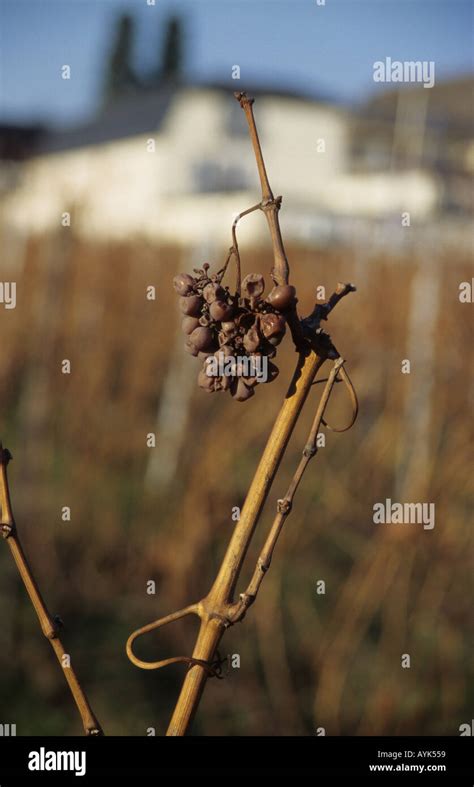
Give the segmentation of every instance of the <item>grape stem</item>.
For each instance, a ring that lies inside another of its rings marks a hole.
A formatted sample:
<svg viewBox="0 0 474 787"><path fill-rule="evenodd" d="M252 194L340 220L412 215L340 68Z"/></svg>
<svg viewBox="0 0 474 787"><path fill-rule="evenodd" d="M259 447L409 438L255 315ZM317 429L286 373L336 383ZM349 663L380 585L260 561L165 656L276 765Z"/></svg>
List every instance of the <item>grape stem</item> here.
<svg viewBox="0 0 474 787"><path fill-rule="evenodd" d="M229 249L228 255L225 263L222 269L217 274L218 281L221 282L225 275L229 263L232 256L235 256L237 272L236 285L236 294L240 299L241 291L241 262L237 239L236 229L237 225L241 218L261 208L261 202L236 215L232 225L232 238L233 244Z"/></svg>
<svg viewBox="0 0 474 787"><path fill-rule="evenodd" d="M262 196L261 207L265 214L269 227L272 241L274 257L274 264L271 275L275 285L283 285L288 284L289 272L289 266L280 229L278 215L282 200L281 196L274 198L268 179L257 129L253 112L254 99L249 97L243 92L237 92L233 94L239 102L245 114L253 147L261 185Z"/></svg>
<svg viewBox="0 0 474 787"><path fill-rule="evenodd" d="M37 615L41 629L45 637L49 640L61 667L80 715L86 735L102 735L103 731L93 712L83 689L72 665L65 665L66 652L59 636L59 631L62 624L59 618L51 616L47 608L26 557L19 537L12 511L7 472L7 467L12 457L9 451L3 448L0 442L0 530L9 547L21 578Z"/></svg>

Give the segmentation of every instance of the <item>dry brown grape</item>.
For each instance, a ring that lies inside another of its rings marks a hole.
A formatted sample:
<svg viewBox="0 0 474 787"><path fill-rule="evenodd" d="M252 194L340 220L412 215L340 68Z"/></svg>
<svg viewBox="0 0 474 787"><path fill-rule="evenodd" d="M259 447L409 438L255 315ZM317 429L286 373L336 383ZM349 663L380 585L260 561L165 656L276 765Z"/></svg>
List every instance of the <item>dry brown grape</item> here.
<svg viewBox="0 0 474 787"><path fill-rule="evenodd" d="M248 387L245 383L242 378L237 378L232 388L232 395L235 400L241 402L245 401L250 398L254 395L255 391L253 387Z"/></svg>
<svg viewBox="0 0 474 787"><path fill-rule="evenodd" d="M279 310L284 311L288 309L294 305L296 296L296 291L294 287L290 285L277 285L271 290L266 299L273 307Z"/></svg>
<svg viewBox="0 0 474 787"><path fill-rule="evenodd" d="M220 390L224 391L228 390L231 386L233 380L232 376L228 375L223 375L223 376L216 378L215 387L216 390Z"/></svg>
<svg viewBox="0 0 474 787"><path fill-rule="evenodd" d="M283 316L276 314L271 313L261 316L261 329L264 336L272 345L277 345L280 343L284 336L286 328L286 321Z"/></svg>
<svg viewBox="0 0 474 787"><path fill-rule="evenodd" d="M217 283L211 282L205 286L203 290L203 294L204 298L208 304L212 304L214 301L218 300L225 299L226 294L223 288Z"/></svg>
<svg viewBox="0 0 474 787"><path fill-rule="evenodd" d="M271 313L262 315L260 322L263 335L267 338L283 332L285 331L286 321L282 315Z"/></svg>
<svg viewBox="0 0 474 787"><path fill-rule="evenodd" d="M200 371L198 375L198 386L208 392L214 392L215 388L214 387L214 378L207 375L206 372L206 365Z"/></svg>
<svg viewBox="0 0 474 787"><path fill-rule="evenodd" d="M264 279L262 275L257 273L253 273L246 276L242 283L242 289L249 299L259 299L263 294L265 287Z"/></svg>
<svg viewBox="0 0 474 787"><path fill-rule="evenodd" d="M184 346L186 351L190 354L194 356L198 356L198 350L190 340L188 336Z"/></svg>
<svg viewBox="0 0 474 787"><path fill-rule="evenodd" d="M210 315L214 321L221 321L228 322L232 316L233 312L233 307L222 300L215 300L210 304L209 311Z"/></svg>
<svg viewBox="0 0 474 787"><path fill-rule="evenodd" d="M256 327L252 326L246 333L244 337L243 342L245 349L249 352L255 352L260 345L261 341L261 337Z"/></svg>
<svg viewBox="0 0 474 787"><path fill-rule="evenodd" d="M189 275L185 273L181 273L174 277L173 282L174 288L179 295L185 296L191 293L195 282L194 278Z"/></svg>
<svg viewBox="0 0 474 787"><path fill-rule="evenodd" d="M198 351L203 351L208 349L212 346L214 338L213 333L209 328L200 326L195 329L190 335L189 339L190 341Z"/></svg>
<svg viewBox="0 0 474 787"><path fill-rule="evenodd" d="M196 317L200 317L203 301L201 297L197 295L190 295L189 297L180 297L180 307L182 312L186 315Z"/></svg>

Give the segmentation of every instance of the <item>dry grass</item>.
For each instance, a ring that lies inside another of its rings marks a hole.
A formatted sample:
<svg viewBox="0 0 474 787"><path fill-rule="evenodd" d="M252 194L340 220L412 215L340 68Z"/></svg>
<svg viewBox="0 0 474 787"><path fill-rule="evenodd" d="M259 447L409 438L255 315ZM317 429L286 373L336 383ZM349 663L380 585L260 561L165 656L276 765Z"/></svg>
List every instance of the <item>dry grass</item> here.
<svg viewBox="0 0 474 787"><path fill-rule="evenodd" d="M304 734L325 726L327 734L456 734L461 723L469 720L469 507L472 503L468 418L473 386L470 311L457 300L458 282L470 278L468 262L456 254L428 261L373 256L362 264L349 250L288 249L303 314L311 309L315 284L325 285L329 294L337 280L355 280L359 291L335 313L329 330L358 388L362 410L356 426L348 435L332 435L308 472L259 597L243 627L232 628L225 640L226 653L240 653L242 666L223 682L210 681L193 731L203 734ZM182 666L155 674L139 672L125 659L124 642L133 628L201 597L208 589L232 529L231 507L241 504L295 361L289 340L279 351L280 378L245 404L185 387L175 416L185 427L163 432L162 402L168 375L181 380L197 376L198 362L177 349L178 320L170 281L176 270L188 267L188 256L169 248L88 246L68 235L31 240L7 278L18 281L17 310L0 310L0 404L2 441L14 454L10 475L15 512L24 543L52 612L60 612L89 697L107 733L144 735L151 725L163 733L182 679ZM76 716L5 551L0 551L0 674L3 722L18 723L18 734L78 733ZM400 362L416 344L410 334L414 275L422 263L439 284L439 306L433 337L427 336L410 375L400 374ZM373 526L372 503L396 497L436 502L436 528ZM297 428L252 549L255 557L280 495L293 472L312 414L307 410ZM195 631L190 620L159 632L145 654L155 658L189 652ZM152 449L164 464L176 453L179 468L168 483L144 484ZM339 388L330 412L333 420L343 420L348 411ZM270 270L269 254L255 251L251 270ZM146 448L146 435L160 423L156 449ZM415 398L428 376L432 383L427 401ZM66 357L72 361L72 375L62 376L59 363ZM145 300L145 288L152 283L157 289L157 302ZM61 522L61 506L71 506L72 523ZM401 653L411 654L411 670L400 669ZM156 597L145 594L149 578L157 582ZM316 580L326 581L326 596L316 595ZM251 558L241 581L242 589L253 565ZM405 460L414 444L414 458L405 471ZM433 364L425 347L434 347Z"/></svg>

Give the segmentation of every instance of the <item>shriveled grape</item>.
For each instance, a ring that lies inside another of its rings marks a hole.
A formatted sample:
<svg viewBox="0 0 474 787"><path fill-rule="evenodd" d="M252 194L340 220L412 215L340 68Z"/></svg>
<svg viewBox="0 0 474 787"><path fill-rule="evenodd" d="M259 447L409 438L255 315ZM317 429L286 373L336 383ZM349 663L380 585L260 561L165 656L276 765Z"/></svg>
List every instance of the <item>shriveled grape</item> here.
<svg viewBox="0 0 474 787"><path fill-rule="evenodd" d="M211 329L201 326L194 329L190 336L190 341L198 351L203 351L209 349L212 345L214 337Z"/></svg>
<svg viewBox="0 0 474 787"><path fill-rule="evenodd" d="M191 293L195 282L194 278L189 275L185 273L181 273L174 277L173 283L174 288L179 295L185 296Z"/></svg>
<svg viewBox="0 0 474 787"><path fill-rule="evenodd" d="M229 321L233 313L233 309L232 305L228 304L222 300L215 300L210 304L209 311L210 315L214 321L223 321L225 322Z"/></svg>
<svg viewBox="0 0 474 787"><path fill-rule="evenodd" d="M284 311L292 307L296 301L296 291L294 287L290 285L277 285L271 290L266 299L268 303L269 303L278 310Z"/></svg>
<svg viewBox="0 0 474 787"><path fill-rule="evenodd" d="M196 317L200 317L203 301L201 297L197 295L191 295L189 296L180 298L180 307L182 312L186 315Z"/></svg>

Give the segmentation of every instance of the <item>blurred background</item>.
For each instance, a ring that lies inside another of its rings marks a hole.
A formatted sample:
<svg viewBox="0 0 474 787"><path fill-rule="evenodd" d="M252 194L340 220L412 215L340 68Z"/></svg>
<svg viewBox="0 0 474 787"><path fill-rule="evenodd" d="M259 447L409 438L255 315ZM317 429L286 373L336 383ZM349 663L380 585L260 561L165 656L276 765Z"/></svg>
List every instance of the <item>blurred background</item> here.
<svg viewBox="0 0 474 787"><path fill-rule="evenodd" d="M198 362L185 353L172 277L207 261L220 268L227 253L233 216L260 200L256 169L244 119L232 91L245 90L256 97L255 112L273 193L283 195L281 223L302 315L312 310L318 285L329 296L338 281L353 281L358 289L335 310L328 328L358 390L361 409L355 428L345 435L331 434L307 472L258 599L244 623L226 633L220 655L241 657L222 681L209 680L193 729L194 734L238 735L367 734L455 735L472 717L473 690L469 611L472 606L472 472L472 306L459 300L459 284L472 281L472 176L474 168L472 6L462 0L391 2L294 1L218 2L1 0L0 7L0 192L1 282L17 283L16 309L0 308L0 439L11 451L10 484L19 531L50 610L65 620L64 641L107 734L164 734L183 678L183 666L143 673L128 662L123 648L130 631L207 594L233 529L232 508L241 504L296 364L289 338L278 350L279 378L245 404L197 389ZM43 638L6 546L0 552L0 723L17 723L17 734L80 734L79 720L49 645ZM316 405L317 390L304 409L264 512L239 585L243 591L276 508L296 467ZM270 285L271 249L264 217L252 213L238 227L244 272L263 272ZM385 500L436 503L436 527L373 525L373 504ZM373 63L387 59L435 62L435 87L373 81ZM188 618L161 631L136 648L145 659L191 653L197 626ZM349 414L343 391L338 388L329 408L332 421L341 423ZM71 360L71 375L61 374L62 359ZM403 653L411 655L411 669L400 667ZM401 374L403 359L411 360L411 374ZM71 508L71 522L62 521L63 506ZM147 447L148 434L156 434L156 448ZM156 287L156 300L145 297L149 286ZM156 582L156 594L146 594L149 580Z"/></svg>

